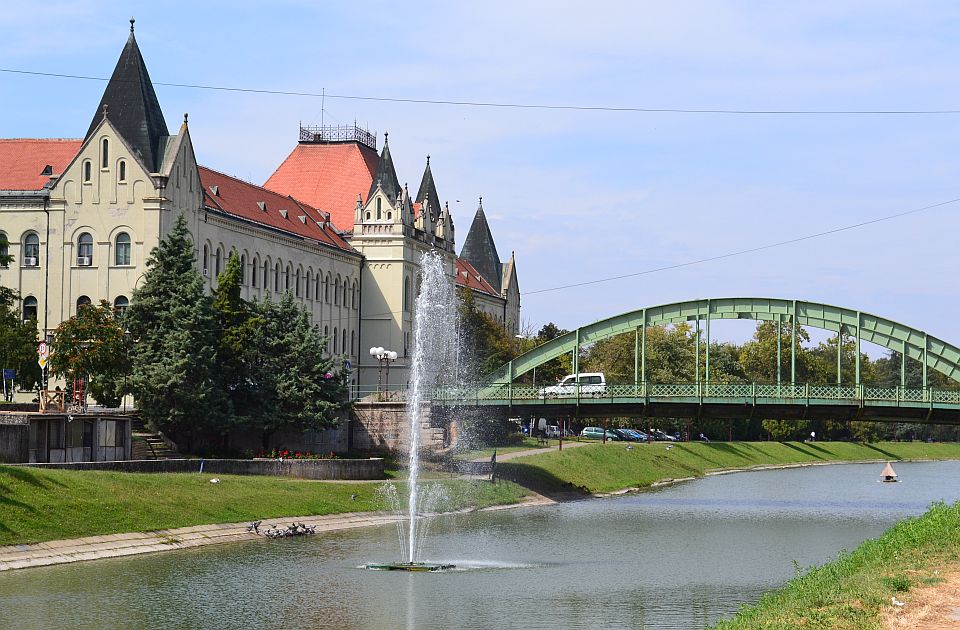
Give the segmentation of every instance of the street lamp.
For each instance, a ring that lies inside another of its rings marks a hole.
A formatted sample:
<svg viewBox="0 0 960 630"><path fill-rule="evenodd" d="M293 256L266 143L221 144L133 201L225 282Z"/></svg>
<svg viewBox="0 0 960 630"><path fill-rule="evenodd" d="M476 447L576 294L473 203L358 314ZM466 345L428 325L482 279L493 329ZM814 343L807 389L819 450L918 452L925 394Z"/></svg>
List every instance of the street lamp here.
<svg viewBox="0 0 960 630"><path fill-rule="evenodd" d="M386 389L389 389L389 369L390 363L396 360L398 356L396 351L386 350L382 347L371 347L369 351L370 355L378 361L379 367L378 392L383 391L383 370L386 365L387 374Z"/></svg>

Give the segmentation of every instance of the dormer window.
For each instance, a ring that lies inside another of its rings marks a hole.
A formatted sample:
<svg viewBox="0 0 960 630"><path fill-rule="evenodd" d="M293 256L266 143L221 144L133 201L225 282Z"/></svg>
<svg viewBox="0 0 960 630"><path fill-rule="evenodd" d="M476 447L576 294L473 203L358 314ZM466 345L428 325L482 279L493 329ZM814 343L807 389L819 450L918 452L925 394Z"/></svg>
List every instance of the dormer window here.
<svg viewBox="0 0 960 630"><path fill-rule="evenodd" d="M53 168L50 164L44 166L44 168L41 173L41 176L45 176L49 177L53 175Z"/></svg>
<svg viewBox="0 0 960 630"><path fill-rule="evenodd" d="M381 221L382 217L382 213L381 204L382 200L378 197L376 201L376 219Z"/></svg>
<svg viewBox="0 0 960 630"><path fill-rule="evenodd" d="M101 164L102 169L108 169L109 165L109 141L105 137L102 141Z"/></svg>
<svg viewBox="0 0 960 630"><path fill-rule="evenodd" d="M121 184L126 182L126 164L125 160L120 160L118 164L118 180Z"/></svg>
<svg viewBox="0 0 960 630"><path fill-rule="evenodd" d="M90 160L83 161L83 182L89 184L92 180L92 166Z"/></svg>

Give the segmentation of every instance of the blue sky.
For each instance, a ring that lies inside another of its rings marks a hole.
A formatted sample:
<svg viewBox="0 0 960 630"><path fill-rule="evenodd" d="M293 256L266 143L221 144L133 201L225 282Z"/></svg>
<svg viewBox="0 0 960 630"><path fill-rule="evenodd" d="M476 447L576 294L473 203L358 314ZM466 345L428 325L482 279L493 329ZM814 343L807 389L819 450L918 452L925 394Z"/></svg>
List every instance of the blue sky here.
<svg viewBox="0 0 960 630"><path fill-rule="evenodd" d="M805 110L842 109L960 109L960 5L953 2L843 1L802 3L732 2L364 2L85 2L10 3L0 14L0 67L108 77L125 40L131 13L137 17L137 37L154 81L389 97L635 107ZM416 189L428 152L442 199L450 201L461 244L481 195L502 258L515 249L522 288L527 292L707 257L820 231L960 197L960 116L758 116L497 109L326 99L326 122L359 122L389 135L400 179ZM593 286L523 296L523 319L533 329L550 320L568 328L633 308L684 299L741 295L817 300L883 315L957 342L953 315L960 310L958 236L960 203L840 234L737 258ZM296 143L298 122L320 122L320 99L157 87L158 97L172 128L187 111L200 163L262 184ZM80 137L85 131L104 85L99 82L0 74L0 137Z"/></svg>

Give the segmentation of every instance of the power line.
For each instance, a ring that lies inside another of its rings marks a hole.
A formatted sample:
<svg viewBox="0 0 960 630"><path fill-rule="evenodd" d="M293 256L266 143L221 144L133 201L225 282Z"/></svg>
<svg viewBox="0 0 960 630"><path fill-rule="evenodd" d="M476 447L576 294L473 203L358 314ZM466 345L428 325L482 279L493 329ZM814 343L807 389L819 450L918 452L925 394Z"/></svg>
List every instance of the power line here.
<svg viewBox="0 0 960 630"><path fill-rule="evenodd" d="M243 93L329 99L435 105L492 108L598 112L657 113L692 114L747 115L942 115L960 114L960 109L876 109L854 110L831 109L817 110L783 109L666 108L630 106L555 104L441 99L426 99L380 96L282 90L184 83L153 82L155 86ZM33 71L9 68L0 68L1 73L107 82L110 78L82 75Z"/></svg>
<svg viewBox="0 0 960 630"><path fill-rule="evenodd" d="M946 201L853 224L755 247L708 257L631 273L525 292L526 296L603 283L662 272L725 259L771 249L787 245L814 239L898 218L955 203L960 202L960 197Z"/></svg>

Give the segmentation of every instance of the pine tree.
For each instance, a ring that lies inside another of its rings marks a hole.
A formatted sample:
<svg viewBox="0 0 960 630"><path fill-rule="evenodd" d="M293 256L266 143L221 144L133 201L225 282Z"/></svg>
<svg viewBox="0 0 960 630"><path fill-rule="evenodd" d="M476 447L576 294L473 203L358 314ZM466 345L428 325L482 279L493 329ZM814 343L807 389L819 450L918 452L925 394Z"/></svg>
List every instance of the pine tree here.
<svg viewBox="0 0 960 630"><path fill-rule="evenodd" d="M253 303L252 309L259 322L249 346L250 384L252 389L249 407L237 410L247 427L261 433L263 449L269 448L270 437L279 429L318 430L333 427L339 423L337 412L346 407L346 375L325 352L327 341L310 323L308 315L296 302L288 291L278 303L268 300Z"/></svg>
<svg viewBox="0 0 960 630"><path fill-rule="evenodd" d="M240 258L234 252L230 257L224 270L217 278L217 288L214 292L213 306L219 319L220 328L218 354L220 379L225 389L231 426L241 422L240 416L253 405L255 393L251 385L250 374L250 348L256 328L262 324L261 320L253 315L250 304L241 297L242 268Z"/></svg>
<svg viewBox="0 0 960 630"><path fill-rule="evenodd" d="M184 440L188 450L198 438L222 433L226 410L217 367L218 331L219 325L209 297L204 294L203 281L195 266L195 259L185 219L181 214L170 232L151 253L141 287L134 291L132 303L125 315L125 322L133 338L131 389L143 418L152 426L169 433L175 440Z"/></svg>

